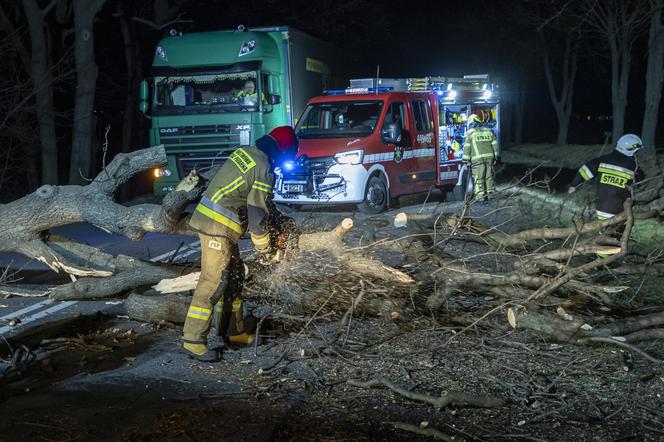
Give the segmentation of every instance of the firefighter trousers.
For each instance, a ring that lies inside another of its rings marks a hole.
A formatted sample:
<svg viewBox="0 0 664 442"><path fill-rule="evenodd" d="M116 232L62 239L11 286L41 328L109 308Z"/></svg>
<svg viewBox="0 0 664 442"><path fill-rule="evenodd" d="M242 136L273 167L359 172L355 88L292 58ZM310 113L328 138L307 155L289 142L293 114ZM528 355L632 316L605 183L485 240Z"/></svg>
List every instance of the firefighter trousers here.
<svg viewBox="0 0 664 442"><path fill-rule="evenodd" d="M213 310L221 311L225 298L239 300L244 276L244 267L240 257L238 244L225 237L216 237L199 234L201 245L201 273L185 321L183 333L183 340L188 343L199 344L206 344L208 335L213 318Z"/></svg>
<svg viewBox="0 0 664 442"><path fill-rule="evenodd" d="M493 162L492 157L483 159L472 161L472 174L474 186L474 194L476 198L481 199L494 192L494 185Z"/></svg>

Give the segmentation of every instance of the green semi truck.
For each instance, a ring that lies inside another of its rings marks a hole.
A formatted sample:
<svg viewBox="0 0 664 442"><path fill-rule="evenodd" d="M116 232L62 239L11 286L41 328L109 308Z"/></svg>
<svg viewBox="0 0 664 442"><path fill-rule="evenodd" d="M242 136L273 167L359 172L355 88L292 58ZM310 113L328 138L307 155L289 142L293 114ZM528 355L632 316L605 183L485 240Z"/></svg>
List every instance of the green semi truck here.
<svg viewBox="0 0 664 442"><path fill-rule="evenodd" d="M241 26L235 30L172 35L161 40L156 49L152 66L152 77L141 82L140 97L140 110L151 118L150 145L164 144L169 161L165 167L153 170L155 195L163 195L170 191L193 169L203 172L223 163L231 152L239 146L249 145L275 127L283 125L294 125L308 99L328 89L338 88L347 83L352 73L347 55L330 45L293 28L285 26L246 29Z"/></svg>

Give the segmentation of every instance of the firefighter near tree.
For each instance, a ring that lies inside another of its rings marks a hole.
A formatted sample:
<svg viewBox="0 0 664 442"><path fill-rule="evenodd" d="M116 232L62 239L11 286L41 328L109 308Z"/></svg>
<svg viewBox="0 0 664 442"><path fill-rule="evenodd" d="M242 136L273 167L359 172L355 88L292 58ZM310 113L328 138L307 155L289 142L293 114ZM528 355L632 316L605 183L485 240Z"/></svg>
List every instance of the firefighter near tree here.
<svg viewBox="0 0 664 442"><path fill-rule="evenodd" d="M612 152L594 159L582 165L579 169L568 190L570 194L576 191L579 185L592 180L597 176L596 205L596 215L598 220L604 220L612 218L622 212L625 200L631 196L631 190L638 172L638 164L635 156L643 146L640 138L633 134L626 134L620 138L616 144L616 149ZM601 257L606 257L609 253L597 253ZM622 227L619 227L617 233L622 234Z"/></svg>
<svg viewBox="0 0 664 442"><path fill-rule="evenodd" d="M244 344L252 343L252 325L244 319L241 293L245 274L244 266L239 254L238 241L247 231L263 263L268 264L279 260L279 249L284 247L282 235L285 226L292 226L292 221L280 214L272 203L273 171L274 165L294 157L297 147L297 139L292 128L282 125L256 141L256 147L237 148L211 180L192 216L190 226L198 232L201 244L201 272L185 322L183 333L184 348L193 357L202 361L218 361L220 357L219 350L207 348L207 337L214 318L217 332L226 341Z"/></svg>
<svg viewBox="0 0 664 442"><path fill-rule="evenodd" d="M464 143L463 162L470 165L474 186L474 195L477 200L486 200L488 196L494 193L494 174L493 167L494 163L498 157L497 152L497 141L495 136L491 130L485 127L481 126L479 117L475 114L471 114L468 118L468 130L466 133Z"/></svg>

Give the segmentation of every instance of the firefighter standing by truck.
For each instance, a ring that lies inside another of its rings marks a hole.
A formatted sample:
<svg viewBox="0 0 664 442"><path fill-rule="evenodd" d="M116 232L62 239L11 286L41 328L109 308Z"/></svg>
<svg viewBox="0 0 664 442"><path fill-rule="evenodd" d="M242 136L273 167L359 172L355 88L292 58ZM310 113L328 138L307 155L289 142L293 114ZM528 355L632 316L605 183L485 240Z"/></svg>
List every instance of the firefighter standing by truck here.
<svg viewBox="0 0 664 442"><path fill-rule="evenodd" d="M295 156L298 142L293 129L282 125L256 141L256 147L239 148L232 153L210 182L190 221L190 226L199 233L201 244L201 274L186 316L183 333L184 348L190 356L202 361L211 362L220 360L220 352L207 347L207 337L215 312L217 316L217 332L231 342L250 343L252 338L247 332L242 317L241 291L244 278L244 265L239 255L238 241L247 230L250 234L251 239L263 262L271 262L277 257L274 245L274 230L271 236L271 221L283 223L284 217L280 215L272 203L273 169L276 163Z"/></svg>
<svg viewBox="0 0 664 442"><path fill-rule="evenodd" d="M494 193L494 178L493 165L497 159L497 140L491 129L481 126L479 117L475 114L471 114L468 118L467 122L468 128L464 140L464 149L462 160L465 164L470 164L474 186L474 195L477 200L487 200L488 196Z"/></svg>
<svg viewBox="0 0 664 442"><path fill-rule="evenodd" d="M642 147L642 140L634 134L626 134L620 138L616 144L616 149L612 152L594 159L582 165L579 169L568 190L570 194L576 191L580 184L590 181L598 176L596 199L596 213L598 221L611 218L623 211L624 201L631 196L631 188L637 174L638 166L635 155Z"/></svg>

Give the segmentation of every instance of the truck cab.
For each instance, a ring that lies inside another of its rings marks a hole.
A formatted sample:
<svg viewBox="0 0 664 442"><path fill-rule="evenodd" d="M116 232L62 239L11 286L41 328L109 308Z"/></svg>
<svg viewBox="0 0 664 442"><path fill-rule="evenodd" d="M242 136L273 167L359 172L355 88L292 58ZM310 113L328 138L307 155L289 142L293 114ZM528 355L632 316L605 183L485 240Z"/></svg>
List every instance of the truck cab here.
<svg viewBox="0 0 664 442"><path fill-rule="evenodd" d="M450 94L447 85L442 86L445 90L423 87L421 82L407 79L361 79L351 81L351 87L344 90L329 91L326 95L313 98L307 104L295 128L300 144L296 161L289 161L277 167L274 201L292 205L357 204L360 210L367 213L378 213L389 207L391 201L403 195L424 192L436 187L458 198L462 199L469 184L469 177L462 163L463 141L454 143L448 140L449 134L462 134L460 119L454 132L444 117L451 106L463 107L465 112L471 111L471 106L481 106L490 109L484 94L479 95L474 91L482 86L473 87L470 98L458 93ZM473 79L469 84L481 83Z"/></svg>
<svg viewBox="0 0 664 442"><path fill-rule="evenodd" d="M151 119L150 140L151 145L164 144L169 164L154 171L154 191L158 196L168 193L193 169L202 172L220 166L237 147L253 145L256 140L277 126L292 125L296 116L300 114L307 100L340 81L347 82L347 77L338 80L342 57L336 48L292 28L282 26L278 27L255 28L173 35L162 39L156 49L152 65L152 76L141 84L141 109Z"/></svg>

